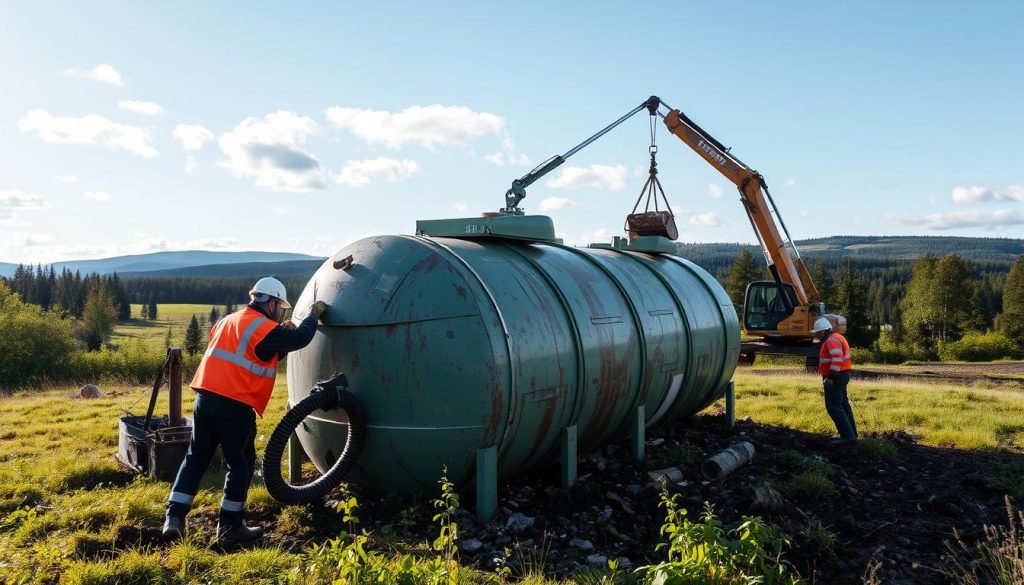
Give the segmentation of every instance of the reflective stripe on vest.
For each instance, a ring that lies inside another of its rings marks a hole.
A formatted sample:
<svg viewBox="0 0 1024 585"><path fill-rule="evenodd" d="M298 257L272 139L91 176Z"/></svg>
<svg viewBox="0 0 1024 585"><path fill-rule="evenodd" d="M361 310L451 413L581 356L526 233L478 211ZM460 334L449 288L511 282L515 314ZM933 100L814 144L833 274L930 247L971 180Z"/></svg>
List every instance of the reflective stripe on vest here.
<svg viewBox="0 0 1024 585"><path fill-rule="evenodd" d="M239 366L248 370L252 373L259 376L271 378L276 378L276 368L270 368L261 366L245 358L245 356L251 337L263 321L267 321L267 319L256 319L248 326L239 340L238 347L233 353L223 349L217 349L212 347L208 348L205 356L218 358Z"/></svg>
<svg viewBox="0 0 1024 585"><path fill-rule="evenodd" d="M819 353L819 373L824 377L834 373L850 370L852 367L852 361L848 343L842 335L837 333L832 333L829 337L822 341ZM833 347L838 344L839 347Z"/></svg>
<svg viewBox="0 0 1024 585"><path fill-rule="evenodd" d="M255 347L278 325L260 312L250 307L224 317L212 328L208 347L190 384L192 388L205 390L251 406L261 417L268 404L276 382L276 367L279 361L276 353L268 360L262 360L255 352Z"/></svg>

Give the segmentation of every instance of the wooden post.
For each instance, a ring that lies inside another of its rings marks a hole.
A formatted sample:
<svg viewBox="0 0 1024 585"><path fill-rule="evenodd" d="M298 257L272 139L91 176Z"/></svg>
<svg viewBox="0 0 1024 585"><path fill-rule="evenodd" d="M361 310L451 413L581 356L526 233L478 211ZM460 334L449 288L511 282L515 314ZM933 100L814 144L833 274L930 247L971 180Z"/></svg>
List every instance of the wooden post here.
<svg viewBox="0 0 1024 585"><path fill-rule="evenodd" d="M179 348L168 348L169 376L168 380L169 386L169 406L168 423L169 427L177 427L182 425L182 350Z"/></svg>

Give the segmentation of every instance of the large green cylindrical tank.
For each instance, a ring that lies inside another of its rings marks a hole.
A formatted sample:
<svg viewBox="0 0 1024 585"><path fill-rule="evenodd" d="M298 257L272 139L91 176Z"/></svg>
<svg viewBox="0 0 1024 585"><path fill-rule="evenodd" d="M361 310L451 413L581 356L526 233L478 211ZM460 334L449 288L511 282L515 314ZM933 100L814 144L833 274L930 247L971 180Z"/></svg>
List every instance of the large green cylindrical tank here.
<svg viewBox="0 0 1024 585"><path fill-rule="evenodd" d="M353 393L365 404L368 421L366 442L350 480L373 492L406 492L419 488L434 490L443 465L457 484L472 479L477 449L497 446L499 479L516 475L557 456L561 431L575 424L581 453L628 433L632 414L643 405L648 427L702 410L724 394L737 362L740 341L737 315L726 292L706 271L675 255L611 248L573 248L550 242L493 238L378 236L354 242L326 261L311 279L295 305L301 312L312 300L324 300L330 307L311 345L289 355L287 369L290 403L306 398L315 383L339 371L347 374ZM331 466L344 447L347 420L341 412L312 415L296 430L303 447L321 472ZM355 264L348 270L334 269L334 261L352 255Z"/></svg>

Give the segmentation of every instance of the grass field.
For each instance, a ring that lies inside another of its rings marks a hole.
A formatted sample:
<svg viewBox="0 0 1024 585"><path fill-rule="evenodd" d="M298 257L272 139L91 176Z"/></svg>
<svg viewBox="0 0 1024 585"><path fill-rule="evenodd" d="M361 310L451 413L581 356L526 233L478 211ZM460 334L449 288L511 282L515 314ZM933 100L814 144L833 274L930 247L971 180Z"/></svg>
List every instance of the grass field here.
<svg viewBox="0 0 1024 585"><path fill-rule="evenodd" d="M168 328L171 329L172 345L181 345L193 314L208 328L207 320L212 306L201 304L158 304L157 320L145 320L140 317L142 305L132 304L132 319L118 324L110 340L113 346L120 347L138 340L149 348L164 349ZM217 306L218 311L223 313L224 306Z"/></svg>
<svg viewBox="0 0 1024 585"><path fill-rule="evenodd" d="M272 547L225 553L207 547L210 533L195 533L191 540L169 547L131 546L131 538L145 527L159 526L169 485L149 479L135 478L120 468L112 456L117 450L117 419L126 408L138 413L145 407L146 388L121 386L104 388L106 397L89 401L73 398L73 387L19 394L0 399L0 582L73 583L213 582L220 583L286 582L299 574L292 571L304 561L299 553ZM1024 393L994 386L972 387L881 381L852 383L851 396L861 431L906 431L919 436L923 443L967 449L1003 448L1019 452L1024 440ZM736 375L738 417L751 416L758 422L829 434L834 431L822 405L817 376L797 374L756 374L741 370ZM302 507L281 507L256 480L247 502L251 513L271 518L279 531L301 530ZM223 475L209 473L197 498L193 517L216 517ZM283 414L287 389L282 375L265 417L259 420L257 450L261 453L270 431ZM426 551L425 543L402 543L402 549ZM186 392L185 413L191 412L192 393ZM472 582L482 582L487 575L471 572ZM381 551L397 560L397 548ZM187 309L169 315L192 315ZM158 413L163 413L167 403L161 401Z"/></svg>

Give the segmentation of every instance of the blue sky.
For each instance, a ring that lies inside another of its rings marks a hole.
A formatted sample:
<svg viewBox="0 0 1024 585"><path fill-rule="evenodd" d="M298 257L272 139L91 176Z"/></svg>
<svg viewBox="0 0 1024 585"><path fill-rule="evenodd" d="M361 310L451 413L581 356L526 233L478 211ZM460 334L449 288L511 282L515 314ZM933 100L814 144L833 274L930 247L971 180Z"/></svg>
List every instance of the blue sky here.
<svg viewBox="0 0 1024 585"><path fill-rule="evenodd" d="M246 4L173 3L152 7L137 3L6 2L0 25L0 261L48 261L188 248L291 251L325 255L362 236L413 232L415 219L472 215L499 208L510 182L553 154L562 153L654 93L683 111L765 176L793 236L921 234L1024 238L1024 49L1018 36L1024 8L1020 2L772 3L425 2ZM639 115L528 189L525 209L553 216L557 231L570 243L600 242L618 234L646 176L648 132L646 115ZM679 216L682 241L755 241L732 185L660 127L660 178Z"/></svg>

